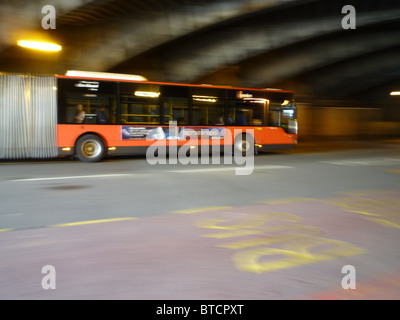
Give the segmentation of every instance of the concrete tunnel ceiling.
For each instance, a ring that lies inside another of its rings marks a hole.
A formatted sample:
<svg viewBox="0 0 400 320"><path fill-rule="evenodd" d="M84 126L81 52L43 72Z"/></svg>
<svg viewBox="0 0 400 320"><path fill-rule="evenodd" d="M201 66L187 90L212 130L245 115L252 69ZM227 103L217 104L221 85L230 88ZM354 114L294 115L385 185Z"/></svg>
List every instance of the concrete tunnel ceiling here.
<svg viewBox="0 0 400 320"><path fill-rule="evenodd" d="M332 104L366 106L377 106L383 103L398 104L398 99L389 96L390 91L400 90L400 2L396 0L360 0L356 1L338 0L133 0L82 0L60 1L62 0L0 1L0 70L12 72L55 73L63 74L67 69L72 69L140 74L151 80L190 83L200 83L279 88L295 90L299 100L320 103L327 100ZM33 52L16 46L17 38L41 35L63 45L63 51L56 54ZM55 30L43 30L40 23L44 15L40 10L47 4L53 5L57 13ZM342 9L347 4L356 8L356 29L343 30L342 25Z"/></svg>

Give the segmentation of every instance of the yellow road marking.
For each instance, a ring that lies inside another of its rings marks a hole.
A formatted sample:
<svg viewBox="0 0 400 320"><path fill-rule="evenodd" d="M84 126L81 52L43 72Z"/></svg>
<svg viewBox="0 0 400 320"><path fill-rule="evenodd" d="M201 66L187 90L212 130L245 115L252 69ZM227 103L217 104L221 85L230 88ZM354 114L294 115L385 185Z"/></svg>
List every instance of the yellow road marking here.
<svg viewBox="0 0 400 320"><path fill-rule="evenodd" d="M375 222L384 226L400 229L400 225L395 223L394 222L382 219L373 218L369 218L367 219Z"/></svg>
<svg viewBox="0 0 400 320"><path fill-rule="evenodd" d="M281 243L291 241L297 241L301 240L305 238L315 237L322 234L322 230L318 228L310 226L302 225L285 225L277 227L264 230L267 236L254 239L238 241L220 245L218 247L233 249L237 250L252 247L262 246L277 243ZM282 231L287 233L285 234L270 234L276 231Z"/></svg>
<svg viewBox="0 0 400 320"><path fill-rule="evenodd" d="M357 210L352 209L357 207L354 205L350 205L344 204L341 202L331 202L327 201L326 203L333 206L341 207L344 211L349 212L356 213L369 216L382 216L379 214L375 214L367 211Z"/></svg>
<svg viewBox="0 0 400 320"><path fill-rule="evenodd" d="M340 194L348 196L363 196L380 194L389 192L387 191L389 190L381 190L375 189L377 190L371 189L362 189L358 190L353 190L345 191L335 192L336 194Z"/></svg>
<svg viewBox="0 0 400 320"><path fill-rule="evenodd" d="M170 212L171 213L177 213L190 214L202 212L218 210L221 210L230 209L234 207L226 206L212 206L210 207L204 207L188 209L179 210Z"/></svg>
<svg viewBox="0 0 400 320"><path fill-rule="evenodd" d="M373 216L379 216L381 215L377 214L370 213L366 211L349 210L348 210L346 209L345 211L356 213L364 215Z"/></svg>
<svg viewBox="0 0 400 320"><path fill-rule="evenodd" d="M294 244L288 245L282 249L276 248L266 248L260 247L252 250L240 251L234 254L233 259L234 263L239 270L256 273L260 273L273 271L290 268L302 265L324 261L335 259L341 257L347 257L365 253L365 251L345 242L326 238L313 238L302 240ZM325 249L319 253L311 253L309 250L310 248L329 244L334 246L333 248ZM271 259L267 260L264 259L269 256L273 257ZM274 258L283 256L283 258L274 259Z"/></svg>
<svg viewBox="0 0 400 320"><path fill-rule="evenodd" d="M12 231L14 229L0 229L0 232Z"/></svg>
<svg viewBox="0 0 400 320"><path fill-rule="evenodd" d="M230 223L226 220L218 219L206 219L194 223L198 227L217 231L203 236L219 239L236 239L227 243L215 245L219 247L235 250L232 257L234 264L238 270L256 273L261 273L296 267L307 264L366 253L365 251L348 243L338 240L321 237L323 230L317 227L299 224L302 218L294 214L275 212L260 212Z"/></svg>
<svg viewBox="0 0 400 320"><path fill-rule="evenodd" d="M250 216L242 219L238 222L233 224L222 225L218 225L218 223L225 222L228 220L214 219L207 219L197 222L196 225L201 228L214 229L232 230L241 229L252 228L264 225L267 222L274 220L281 221L298 222L302 219L295 215L291 214L276 212L271 212L262 212L250 215Z"/></svg>
<svg viewBox="0 0 400 320"><path fill-rule="evenodd" d="M400 174L400 170L388 170L388 172Z"/></svg>
<svg viewBox="0 0 400 320"><path fill-rule="evenodd" d="M269 204L273 205L276 204L281 204L297 202L303 202L317 200L313 198L301 197L290 197L292 198L287 198L268 200L256 201L256 203Z"/></svg>
<svg viewBox="0 0 400 320"><path fill-rule="evenodd" d="M138 219L134 217L128 217L126 218L120 218L104 219L87 221L83 221L70 223L60 224L52 225L52 227L72 226L79 225L91 224L100 223L111 222L120 221Z"/></svg>
<svg viewBox="0 0 400 320"><path fill-rule="evenodd" d="M399 200L386 199L385 201L381 200L373 199L362 197L361 192L352 198L332 199L324 201L325 203L342 208L343 211L348 212L355 213L359 214L363 216L368 220L379 224L386 227L395 228L400 229L400 224L397 223L398 217L398 208L400 204Z"/></svg>

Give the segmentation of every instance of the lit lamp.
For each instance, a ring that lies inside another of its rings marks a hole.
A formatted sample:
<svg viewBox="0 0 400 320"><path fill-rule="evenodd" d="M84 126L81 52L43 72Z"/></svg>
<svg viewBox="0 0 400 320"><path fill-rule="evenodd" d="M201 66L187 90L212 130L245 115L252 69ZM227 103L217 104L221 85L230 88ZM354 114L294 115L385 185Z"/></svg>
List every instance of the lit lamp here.
<svg viewBox="0 0 400 320"><path fill-rule="evenodd" d="M22 47L27 48L44 51L53 52L57 52L62 50L62 48L60 45L52 43L47 42L31 41L23 40L19 40L17 43L18 45Z"/></svg>
<svg viewBox="0 0 400 320"><path fill-rule="evenodd" d="M400 96L400 91L394 91L389 94L392 96Z"/></svg>

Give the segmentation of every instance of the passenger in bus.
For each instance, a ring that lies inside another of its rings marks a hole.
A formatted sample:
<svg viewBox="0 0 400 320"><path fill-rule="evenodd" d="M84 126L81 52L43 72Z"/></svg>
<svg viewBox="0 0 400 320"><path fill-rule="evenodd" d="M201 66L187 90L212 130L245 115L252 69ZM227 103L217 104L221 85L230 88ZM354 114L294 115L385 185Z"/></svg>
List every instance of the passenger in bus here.
<svg viewBox="0 0 400 320"><path fill-rule="evenodd" d="M185 125L187 124L185 118L183 117L179 117L177 120L177 125Z"/></svg>
<svg viewBox="0 0 400 320"><path fill-rule="evenodd" d="M246 121L243 111L238 111L236 114L235 120L236 118L236 123L234 124L241 126L242 126L246 125Z"/></svg>
<svg viewBox="0 0 400 320"><path fill-rule="evenodd" d="M96 117L98 125L99 124L103 124L107 123L107 119L105 111L106 110L106 106L105 105L101 105L98 110L97 113L97 117Z"/></svg>
<svg viewBox="0 0 400 320"><path fill-rule="evenodd" d="M76 111L74 119L74 123L83 123L85 118L86 112L85 114L84 108L82 104L78 104L76 108Z"/></svg>
<svg viewBox="0 0 400 320"><path fill-rule="evenodd" d="M219 125L224 125L224 116L222 115L220 115L217 119L216 123L214 124Z"/></svg>
<svg viewBox="0 0 400 320"><path fill-rule="evenodd" d="M232 113L229 113L227 118L226 120L226 124L229 125L233 125L234 123L232 116Z"/></svg>

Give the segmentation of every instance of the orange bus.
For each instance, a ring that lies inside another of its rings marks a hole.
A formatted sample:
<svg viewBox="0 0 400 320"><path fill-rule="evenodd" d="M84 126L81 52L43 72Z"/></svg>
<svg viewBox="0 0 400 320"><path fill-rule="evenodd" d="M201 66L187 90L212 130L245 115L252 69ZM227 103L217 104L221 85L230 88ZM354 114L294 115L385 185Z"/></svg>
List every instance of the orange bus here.
<svg viewBox="0 0 400 320"><path fill-rule="evenodd" d="M25 157L71 156L77 156L81 161L90 162L99 161L107 156L145 154L148 147L158 140L171 141L168 132L171 123L175 123L179 132L190 132L190 135L197 135L197 145L218 141L222 145L244 152L253 147L255 153L262 151L281 150L294 148L297 142L297 128L296 109L293 92L276 89L256 89L222 86L154 82L141 78L131 78L113 74L75 72L71 74L53 76L52 82L36 87L31 84L29 88L30 93L41 90L43 98L46 94L53 95L55 110L55 131L49 126L46 143L40 141L43 137L35 140L39 146L35 148L31 143L25 148L30 151ZM0 139L0 158L10 158L6 143ZM46 122L43 114L53 113L41 111L30 123ZM189 137L184 135L174 141L180 147ZM8 147L16 147L8 138ZM54 147L52 152L39 152ZM31 135L28 131L28 144ZM19 153L19 157L24 157L23 153ZM8 126L9 122L0 125ZM28 110L36 110L31 106Z"/></svg>

